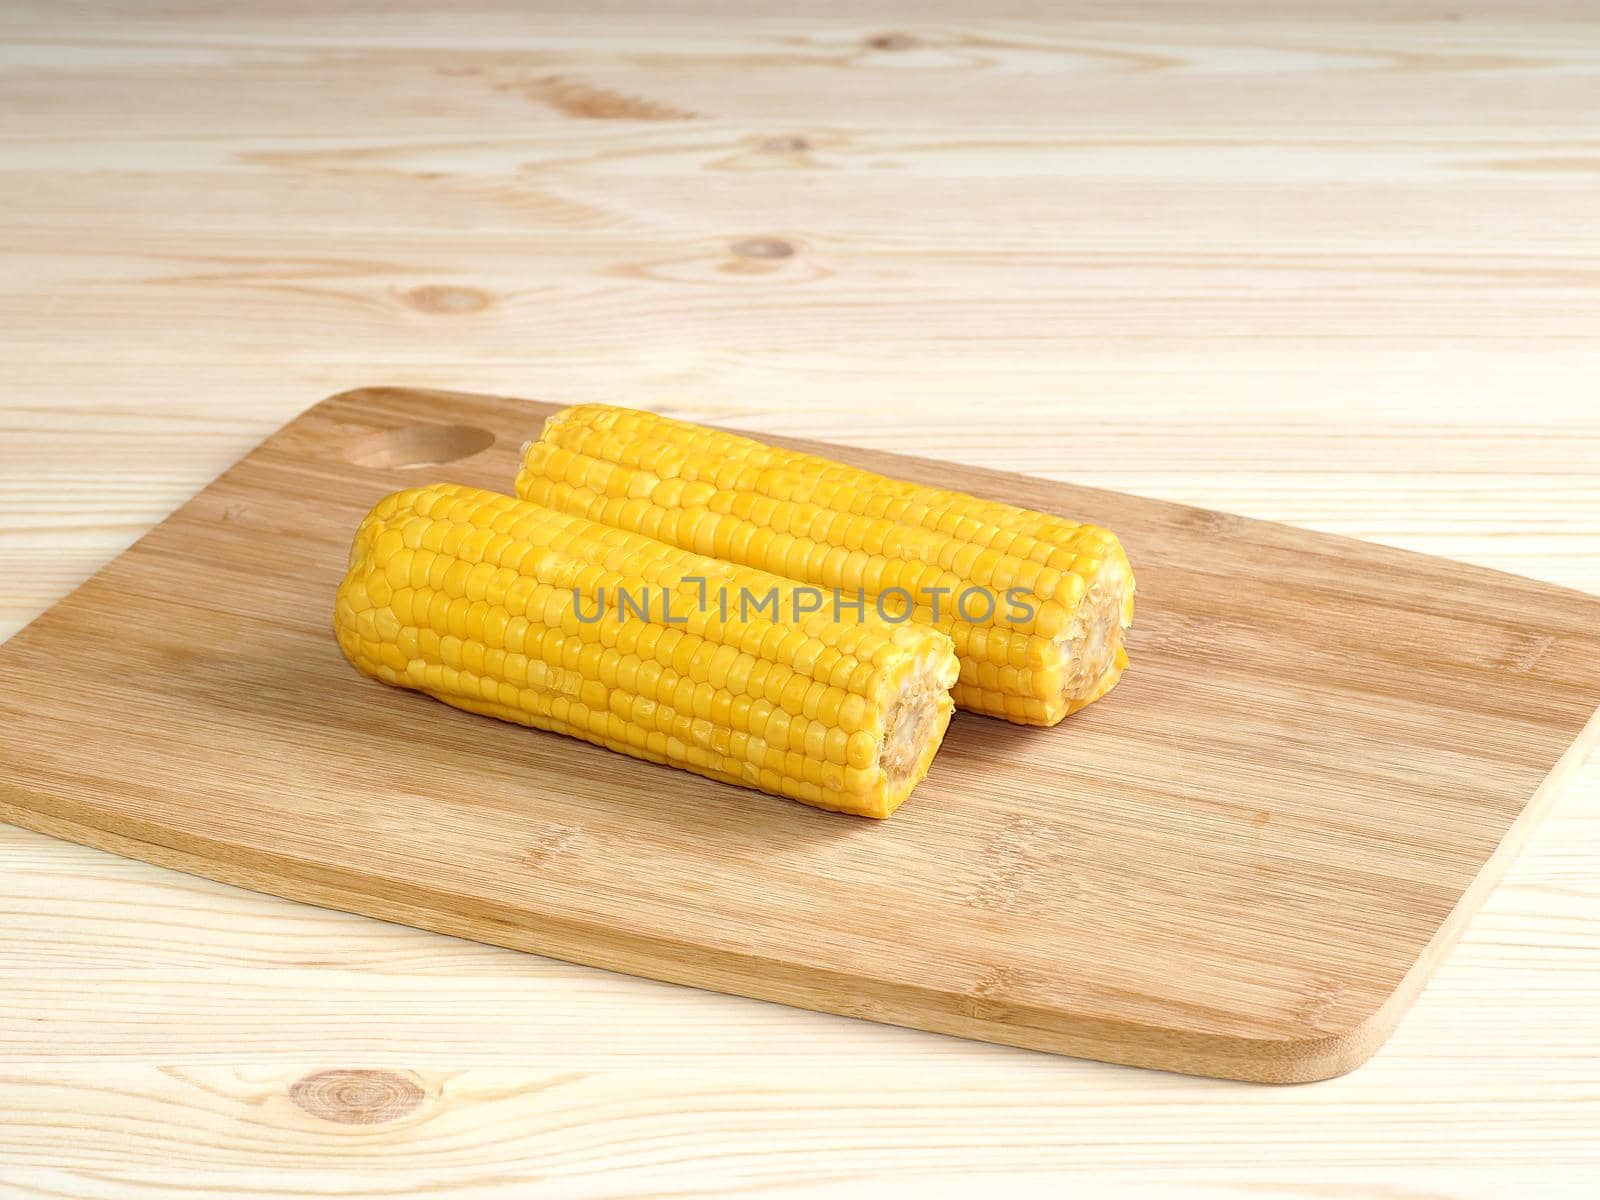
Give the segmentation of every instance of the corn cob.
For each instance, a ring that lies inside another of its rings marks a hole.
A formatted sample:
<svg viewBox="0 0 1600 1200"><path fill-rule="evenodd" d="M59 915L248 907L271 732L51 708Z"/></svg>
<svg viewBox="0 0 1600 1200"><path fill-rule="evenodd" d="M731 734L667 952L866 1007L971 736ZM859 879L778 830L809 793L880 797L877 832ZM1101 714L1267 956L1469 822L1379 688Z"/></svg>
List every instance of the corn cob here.
<svg viewBox="0 0 1600 1200"><path fill-rule="evenodd" d="M876 620L841 621L829 610L789 619L799 608L793 583L517 499L458 485L435 485L391 494L371 511L356 534L334 611L339 647L359 670L387 683L422 691L459 708L585 739L619 752L834 810L886 818L925 775L953 711L947 691L959 669L950 640L939 633Z"/></svg>
<svg viewBox="0 0 1600 1200"><path fill-rule="evenodd" d="M515 488L524 499L806 584L869 596L882 612L934 626L951 635L960 659L960 679L951 693L958 707L1024 724L1051 725L1110 691L1127 662L1122 636L1132 620L1134 579L1118 538L1105 529L937 488L896 481L857 468L648 413L598 404L565 409L548 419L540 440L527 446Z"/></svg>

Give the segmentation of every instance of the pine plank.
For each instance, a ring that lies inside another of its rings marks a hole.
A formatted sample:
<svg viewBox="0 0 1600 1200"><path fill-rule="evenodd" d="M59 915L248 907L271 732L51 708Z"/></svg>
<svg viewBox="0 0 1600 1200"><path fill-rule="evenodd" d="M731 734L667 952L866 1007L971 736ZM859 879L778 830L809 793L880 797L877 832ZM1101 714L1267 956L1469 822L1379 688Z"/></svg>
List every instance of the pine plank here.
<svg viewBox="0 0 1600 1200"><path fill-rule="evenodd" d="M0 573L0 639L12 634L316 397L377 379L563 400L628 399L719 423L1014 470L1377 540L1600 593L1594 350L1581 335L1596 322L1594 7L1580 0L1450 3L1077 2L828 0L796 10L702 0L639 2L370 0L336 9L294 0L78 4L17 0L0 10ZM971 1194L1060 1194L1062 1183L1121 1194L1506 1196L1592 1194L1600 1160L1574 1115L1592 1114L1600 791L1592 764L1557 806L1382 1053L1355 1075L1237 1105L1227 1083L1105 1068L696 992L664 1009L675 989L266 898L0 826L0 1033L2 1134L36 1104L53 1131L5 1144L0 1181L23 1195L170 1196L203 1160L215 1191L247 1195L293 1165L292 1192L528 1195L570 1140L569 1126L526 1128L516 1148L464 1128L441 1159L407 1155L392 1171L343 1165L371 1126L315 1124L266 1168L254 1157L256 1092L232 1090L221 1127L128 1071L272 1062L276 1088L330 1067L439 1072L522 1064L504 1089L539 1090L549 1061L626 1094L677 1079L673 1102L614 1110L588 1169L561 1168L559 1193ZM862 313L834 292L836 337L805 312L795 346L783 304L743 319L699 277L630 280L624 320L573 286L615 263L618 246L721 255L744 236L789 236L809 259L912 273L874 298L904 315L856 336ZM1030 251L1055 305L1013 314L1018 338L969 337L947 298L941 253L991 263L961 284L1009 294ZM669 104L715 100L694 122L561 114L494 84L542 70ZM321 278L323 322L304 322L274 245L339 262L344 234L383 231L395 276ZM776 1087L732 1157L676 1118L750 1067ZM420 312L402 297L424 283L475 289L495 300L479 312ZM139 1167L136 1138L172 1119L195 1134L160 1143L171 1173ZM213 231L180 268L148 258L154 234ZM878 1086L904 1098L891 1118L839 1125ZM542 276L560 281L540 314L512 306L515 290ZM423 248L440 236L497 254L458 265ZM836 1080L833 1104L789 1109L781 1093ZM965 1085L986 1100L954 1118L928 1098ZM1003 1093L1032 1063L1056 1082L1033 1096ZM97 234L64 278L46 260L75 250L70 230ZM926 44L868 55L862 43L892 33ZM898 1156L904 1141L930 1147L933 1177ZM1100 279L1120 289L1113 320L1096 317ZM550 257L551 235L577 232L583 255ZM975 397L994 420L969 427Z"/></svg>

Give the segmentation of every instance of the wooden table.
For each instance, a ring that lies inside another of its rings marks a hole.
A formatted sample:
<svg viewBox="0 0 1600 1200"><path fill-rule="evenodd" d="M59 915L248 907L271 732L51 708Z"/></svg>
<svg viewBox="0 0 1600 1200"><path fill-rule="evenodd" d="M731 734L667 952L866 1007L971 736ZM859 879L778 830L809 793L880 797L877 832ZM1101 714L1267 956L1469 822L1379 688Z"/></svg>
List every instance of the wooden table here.
<svg viewBox="0 0 1600 1200"><path fill-rule="evenodd" d="M1572 3L1214 5L826 4L797 19L773 3L582 4L373 0L343 15L306 3L58 6L30 0L0 11L0 634L13 633L286 418L329 392L369 382L403 382L573 401L622 398L717 422L949 457L1336 530L1600 592L1600 13ZM180 1184L224 1195L633 1196L701 1190L837 1197L902 1185L924 1197L1113 1182L1146 1194L1203 1184L1207 1194L1505 1196L1536 1174L1540 1194L1583 1194L1599 1181L1600 767L1591 764L1549 818L1386 1049L1352 1076L1297 1089L1235 1085L1051 1058L652 984L274 900L0 827L0 1196L169 1197Z"/></svg>

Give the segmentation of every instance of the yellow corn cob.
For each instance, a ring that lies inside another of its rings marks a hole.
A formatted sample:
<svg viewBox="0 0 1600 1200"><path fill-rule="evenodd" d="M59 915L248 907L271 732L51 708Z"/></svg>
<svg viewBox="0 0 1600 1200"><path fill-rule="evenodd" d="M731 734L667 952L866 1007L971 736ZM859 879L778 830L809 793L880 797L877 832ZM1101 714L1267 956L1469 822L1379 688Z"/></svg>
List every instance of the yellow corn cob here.
<svg viewBox="0 0 1600 1200"><path fill-rule="evenodd" d="M539 441L527 447L516 484L518 495L543 505L813 586L883 599L883 611L904 613L909 595L912 618L950 634L961 660L960 679L952 694L959 707L1025 724L1051 725L1110 691L1127 662L1122 636L1132 620L1134 579L1120 542L1108 530L951 491L897 481L835 462L640 411L584 404L551 416Z"/></svg>
<svg viewBox="0 0 1600 1200"><path fill-rule="evenodd" d="M433 485L387 496L362 522L351 549L349 570L336 598L335 629L341 649L358 669L389 684L420 690L459 708L575 736L626 754L839 811L886 818L924 776L947 727L958 666L949 638L935 632L874 619L839 621L831 610L801 614L793 583L506 496L457 485Z"/></svg>

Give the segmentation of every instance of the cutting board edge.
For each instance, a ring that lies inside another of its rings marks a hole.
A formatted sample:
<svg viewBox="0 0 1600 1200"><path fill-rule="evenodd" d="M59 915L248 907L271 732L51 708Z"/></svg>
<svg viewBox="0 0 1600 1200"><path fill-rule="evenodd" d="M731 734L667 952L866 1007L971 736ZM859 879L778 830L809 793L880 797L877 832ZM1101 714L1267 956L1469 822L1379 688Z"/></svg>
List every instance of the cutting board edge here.
<svg viewBox="0 0 1600 1200"><path fill-rule="evenodd" d="M692 956L674 955L668 943L547 916L553 923L573 926L565 946L514 925L439 906L410 905L376 891L339 886L232 849L224 856L152 841L51 811L51 797L0 781L0 820L45 835L260 893L651 980L951 1036L1074 1057L1206 1077L1267 1084L1312 1083L1346 1074L1367 1061L1385 1042L1559 794L1600 741L1600 712L1598 708L1580 735L1539 786L1483 868L1392 992L1351 1028L1333 1033L1309 1024L1304 1037L1262 1038L1185 1031L1085 1017L1065 1009L1029 1010L990 1004L979 996L884 985L883 1010L863 1013L859 999L831 1002L814 969L754 956L732 958L696 971ZM1025 1024L982 1013L986 1006L1028 1017ZM860 977L838 980L838 996L860 988ZM724 982L731 973L754 983L734 990ZM615 953L594 955L593 947L612 942Z"/></svg>
<svg viewBox="0 0 1600 1200"><path fill-rule="evenodd" d="M818 971L768 958L741 958L737 971L753 985L729 988L727 964L706 966L704 947L695 947L702 970L660 940L631 938L613 955L590 953L599 941L591 934L567 934L581 950L566 949L516 926L441 907L411 905L377 892L343 887L249 860L248 854L210 855L132 836L28 804L6 781L0 781L0 821L44 835L251 891L635 977L921 1031L1076 1058L1242 1082L1277 1084L1308 1083L1344 1075L1367 1060L1386 1040L1431 970L1415 968L1382 1006L1348 1032L1309 1031L1304 1037L1263 1038L1184 1031L1080 1016L1064 1009L1022 1012L1013 1005L992 1005L982 997L887 985L869 1013L859 998L861 978L841 979L836 1001L818 984ZM1013 1011L1051 1024L1015 1023L981 1013L986 1008ZM604 938L618 941L617 930L605 930ZM1453 936L1438 948L1441 957Z"/></svg>

